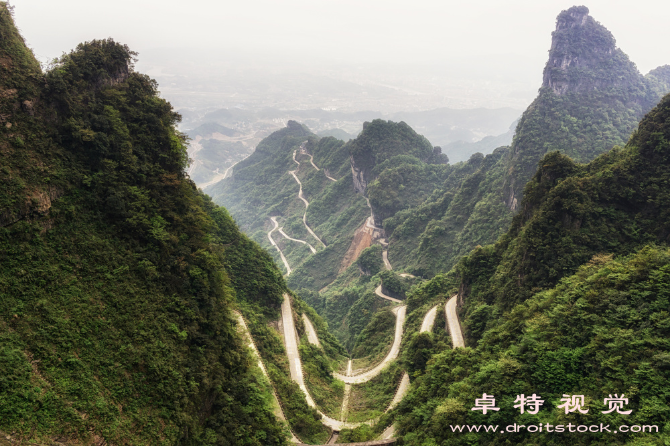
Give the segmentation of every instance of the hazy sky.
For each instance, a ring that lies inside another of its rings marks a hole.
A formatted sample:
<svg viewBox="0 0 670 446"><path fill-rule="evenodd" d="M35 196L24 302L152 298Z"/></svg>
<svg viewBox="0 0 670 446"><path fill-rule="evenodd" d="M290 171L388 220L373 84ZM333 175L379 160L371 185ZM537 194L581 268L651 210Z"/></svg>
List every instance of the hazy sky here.
<svg viewBox="0 0 670 446"><path fill-rule="evenodd" d="M146 0L13 0L16 21L29 45L39 58L54 57L73 48L79 42L96 38L112 37L140 52L157 47L207 47L246 51L300 52L344 62L438 62L465 55L513 54L531 58L544 65L556 14L576 3L568 0L265 0L206 1ZM670 63L670 27L666 25L670 12L670 2L665 0L596 0L585 3L592 15L613 33L619 45L644 73L659 65Z"/></svg>

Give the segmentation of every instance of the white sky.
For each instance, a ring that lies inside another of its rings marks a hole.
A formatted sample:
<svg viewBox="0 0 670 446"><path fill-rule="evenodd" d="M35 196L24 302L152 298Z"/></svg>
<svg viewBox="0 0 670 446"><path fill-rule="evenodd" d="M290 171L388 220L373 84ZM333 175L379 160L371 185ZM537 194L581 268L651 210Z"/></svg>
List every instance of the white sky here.
<svg viewBox="0 0 670 446"><path fill-rule="evenodd" d="M452 57L514 54L530 58L543 65L546 59L556 15L576 3L571 0L252 0L219 1L199 0L182 1L172 0L10 0L15 7L15 19L27 42L39 58L54 57L75 47L77 43L96 38L112 37L139 52L158 47L199 47L222 48L243 51L307 52L339 62L425 62L439 63ZM670 13L670 0L592 0L585 3L592 15L613 33L619 45L644 73L657 66L670 63L670 27L666 24Z"/></svg>

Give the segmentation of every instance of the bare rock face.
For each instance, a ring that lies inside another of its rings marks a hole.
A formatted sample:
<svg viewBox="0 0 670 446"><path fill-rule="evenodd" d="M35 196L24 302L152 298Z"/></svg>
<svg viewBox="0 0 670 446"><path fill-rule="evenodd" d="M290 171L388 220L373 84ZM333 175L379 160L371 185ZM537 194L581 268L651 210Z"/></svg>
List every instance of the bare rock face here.
<svg viewBox="0 0 670 446"><path fill-rule="evenodd" d="M603 26L590 16L588 8L584 6L576 6L561 12L557 18L556 29L552 34L552 43L549 53L549 59L544 69L543 87L549 87L558 95L563 95L569 92L584 92L607 88L625 86L640 82L641 76L635 66L621 50L616 47L616 42L612 34Z"/></svg>
<svg viewBox="0 0 670 446"><path fill-rule="evenodd" d="M21 220L26 219L32 219L47 215L51 208L52 202L61 197L65 193L62 189L54 187L50 187L44 190L42 189L36 189L27 196L23 204L19 207L13 210L4 210L0 211L0 227L8 226Z"/></svg>
<svg viewBox="0 0 670 446"><path fill-rule="evenodd" d="M621 49L617 48L615 38L606 28L590 16L586 6L575 6L561 12L557 17L548 59L543 74L543 83L538 95L519 121L513 142L507 156L505 178L502 190L502 200L511 212L519 211L523 196L523 188L537 170L537 165L545 154L551 151L559 151L579 162L588 162L617 145L623 145L639 121L670 88L670 67L665 66L657 68L644 77Z"/></svg>
<svg viewBox="0 0 670 446"><path fill-rule="evenodd" d="M369 169L364 168L357 166L353 157L354 156L350 157L351 162L351 166L353 178L353 185L356 192L364 196L366 195L368 180L369 182Z"/></svg>

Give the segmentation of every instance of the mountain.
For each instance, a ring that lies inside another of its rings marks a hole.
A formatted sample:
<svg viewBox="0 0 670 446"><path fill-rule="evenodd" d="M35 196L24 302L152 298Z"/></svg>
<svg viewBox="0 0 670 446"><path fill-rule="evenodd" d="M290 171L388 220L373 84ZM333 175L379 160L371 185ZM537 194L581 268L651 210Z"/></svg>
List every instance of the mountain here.
<svg viewBox="0 0 670 446"><path fill-rule="evenodd" d="M546 152L556 149L580 162L586 162L624 142L637 123L670 88L667 65L642 76L616 45L610 32L588 15L586 7L573 7L558 16L542 87L536 99L520 118L510 146L499 147L486 155L475 153L465 162L446 164L447 157L404 122L377 120L366 123L361 134L346 143L332 138L319 138L296 122L263 141L252 156L233 169L233 176L206 190L218 204L224 205L250 236L270 250L278 263L283 253L292 271L287 282L325 317L334 333L350 348L377 308L373 292L382 279L382 255L394 270L426 278L448 271L475 247L490 244L507 231L518 208L523 185L530 179ZM271 245L268 233L276 235L279 249ZM301 180L303 196L309 204L307 208L298 196L300 185ZM311 243L315 253L305 244L293 240ZM272 232L275 218L278 230ZM308 225L318 239L308 232Z"/></svg>
<svg viewBox="0 0 670 446"><path fill-rule="evenodd" d="M310 442L324 442L330 434L290 377L284 346L272 323L278 320L281 303L291 295L269 254L241 233L227 211L213 204L187 176L186 137L175 129L180 117L158 93L156 82L133 70L134 52L110 39L82 43L45 74L17 31L6 3L0 3L0 356L0 437L3 444L209 444L287 445L289 429L275 414L286 416L294 432ZM240 332L239 315L244 317L272 381L264 377ZM276 404L275 395L283 402L283 413ZM294 296L295 305L307 306ZM314 314L315 325L323 324Z"/></svg>
<svg viewBox="0 0 670 446"><path fill-rule="evenodd" d="M239 136L242 134L237 130L220 125L214 122L208 122L186 132L192 138L196 138L198 135L204 138L214 136L212 135L219 134L225 136L232 137Z"/></svg>
<svg viewBox="0 0 670 446"><path fill-rule="evenodd" d="M615 39L609 31L590 16L588 8L582 6L571 8L559 14L543 76L543 83L538 96L521 118L517 128L517 133L506 162L507 173L503 187L504 201L511 210L515 210L525 184L533 174L540 158L551 150L559 150L579 162L587 162L616 145L623 145L643 115L655 105L670 86L665 77L649 74L644 78L638 71L635 65L616 45ZM667 71L670 67L660 67L657 72Z"/></svg>
<svg viewBox="0 0 670 446"><path fill-rule="evenodd" d="M587 162L617 145L623 145L638 122L670 89L667 75L670 67L663 66L643 77L624 53L616 47L614 38L608 30L588 15L588 8L580 6L559 13L544 74L544 81L538 95L519 120L511 146L498 149L484 158L476 172L464 181L445 188L421 205L398 214L383 223L390 240L389 257L391 263L408 269L416 275L433 275L450 269L460 257L478 245L491 243L508 228L513 214L517 212L524 185L531 178L544 154L557 149L579 162ZM479 163L477 156L469 161Z"/></svg>
<svg viewBox="0 0 670 446"><path fill-rule="evenodd" d="M190 160L190 164L187 172L192 180L202 188L210 184L217 182L225 177L232 166L246 157L251 152L253 147L260 139L253 135L246 134L238 130L226 127L213 122L207 122L185 133L190 137L188 153Z"/></svg>
<svg viewBox="0 0 670 446"><path fill-rule="evenodd" d="M467 161L474 153L481 153L485 155L492 153L498 147L508 146L512 143L518 120L510 126L509 131L496 136L487 136L476 142L458 141L452 142L442 147L442 149L452 163Z"/></svg>
<svg viewBox="0 0 670 446"><path fill-rule="evenodd" d="M439 275L414 291L408 300L408 319L457 290L467 349L441 350L430 337L422 342L429 358L417 372L409 395L389 417L396 419L404 444L472 444L473 438L480 444L553 444L555 436L533 434L528 430L506 431L503 441L498 431L514 424L565 426L561 442L575 444L641 444L667 441L669 369L668 304L670 297L670 229L667 209L670 204L670 94L644 118L626 145L603 154L587 164L579 164L557 150L544 156L539 169L527 185L511 228L495 244L480 247L462 259L449 274ZM580 424L602 426L645 425L645 432L609 434L575 432L573 427ZM537 415L518 411L515 400L521 395L536 395L544 402ZM494 396L500 410L487 416L470 409L483 393ZM567 414L560 406L565 395L583 395L587 412ZM476 437L444 426L481 424L497 426L497 432L481 430ZM624 410L630 410L629 415L607 412L610 394L626 398Z"/></svg>

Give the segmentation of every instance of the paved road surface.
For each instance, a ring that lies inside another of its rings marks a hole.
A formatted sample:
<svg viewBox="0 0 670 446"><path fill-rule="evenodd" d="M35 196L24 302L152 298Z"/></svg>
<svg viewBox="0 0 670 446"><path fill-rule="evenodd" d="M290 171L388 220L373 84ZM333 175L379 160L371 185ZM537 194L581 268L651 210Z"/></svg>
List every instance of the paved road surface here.
<svg viewBox="0 0 670 446"><path fill-rule="evenodd" d="M340 418L340 420L345 421L348 414L348 407L351 389L351 384L345 384L344 394L343 401L341 409Z"/></svg>
<svg viewBox="0 0 670 446"><path fill-rule="evenodd" d="M383 250L382 253L383 261L386 269L388 270L392 270L392 267L388 259L388 250Z"/></svg>
<svg viewBox="0 0 670 446"><path fill-rule="evenodd" d="M331 418L319 411L306 386L304 380L298 348L296 333L290 301L290 297L285 293L281 309L282 311L282 319L284 331L284 339L290 371L291 379L297 383L303 392L310 407L315 408L322 417L322 423L334 430L339 431L344 428L354 428L364 424L372 424L372 421L361 423L347 423Z"/></svg>
<svg viewBox="0 0 670 446"><path fill-rule="evenodd" d="M311 344L315 345L320 347L321 345L316 331L313 325L308 317L303 313L302 316L303 321L307 332L308 340Z"/></svg>
<svg viewBox="0 0 670 446"><path fill-rule="evenodd" d="M301 144L300 148L306 155L310 157L310 162L314 168L318 171L322 170L314 163L313 159L313 155L307 152L306 149L306 145L307 141L306 141ZM325 176L330 180L334 182L338 181L337 180L331 177L324 171ZM295 159L295 151L294 153L294 161Z"/></svg>
<svg viewBox="0 0 670 446"><path fill-rule="evenodd" d="M449 329L450 335L452 339L453 348L464 348L464 341L461 330L456 310L457 295L453 295L448 301L445 306L445 311L447 322Z"/></svg>
<svg viewBox="0 0 670 446"><path fill-rule="evenodd" d="M427 312L422 322L420 332L431 332L435 321L438 307L438 305L436 305Z"/></svg>
<svg viewBox="0 0 670 446"><path fill-rule="evenodd" d="M298 196L305 204L305 212L303 216L303 222L305 226L309 233L325 247L325 243L314 233L307 223L306 218L306 213L309 206L309 202L305 199L302 188L302 184L299 179L295 173L298 170L290 171L289 172L294 178L299 185L299 191ZM296 160L295 156L297 151L293 151L293 159L300 167L300 163Z"/></svg>
<svg viewBox="0 0 670 446"><path fill-rule="evenodd" d="M283 231L283 227L279 227L278 231L282 236L289 240L301 243L302 244L306 244L310 249L312 253L316 253L315 249L312 245L305 241L293 238L289 236Z"/></svg>
<svg viewBox="0 0 670 446"><path fill-rule="evenodd" d="M366 382L378 375L389 363L396 359L399 353L400 345L402 339L403 327L407 307L405 305L396 307L393 311L396 316L395 334L393 343L389 352L382 362L372 369L362 374L354 376L346 376L338 373L334 373L335 378L339 379L349 384L357 384Z"/></svg>
<svg viewBox="0 0 670 446"><path fill-rule="evenodd" d="M276 248L280 255L281 259L283 262L287 270L286 276L290 275L292 271L290 267L288 262L283 253L276 243L274 241L271 235L278 228L278 224L276 220L276 217L271 217L271 221L273 222L274 226L274 228L270 231L269 231L267 235L272 245Z"/></svg>
<svg viewBox="0 0 670 446"><path fill-rule="evenodd" d="M394 298L387 295L383 294L381 289L382 285L380 284L375 290L375 294L378 296L390 301L397 303L402 303L403 301Z"/></svg>
<svg viewBox="0 0 670 446"><path fill-rule="evenodd" d="M408 373L404 371L400 384L397 389L393 399L386 411L387 412L393 409L402 399L405 395L409 389L410 383L410 379Z"/></svg>
<svg viewBox="0 0 670 446"><path fill-rule="evenodd" d="M271 382L264 365L260 358L260 355L256 347L252 337L242 316L238 311L233 311L236 317L239 325L243 332L243 336L249 343L249 347L251 348L258 360L258 365L265 377ZM273 388L274 406L274 410L273 411L276 417L285 422L287 421L277 396ZM291 430L291 442L296 443L300 443Z"/></svg>
<svg viewBox="0 0 670 446"><path fill-rule="evenodd" d="M396 425L392 424L378 437L378 440L385 440L392 439L395 433L395 426Z"/></svg>
<svg viewBox="0 0 670 446"><path fill-rule="evenodd" d="M408 374L406 371L403 375L399 386L390 405L386 411L393 409L403 398L409 389L410 385L410 379ZM421 327L420 332L429 332L432 330L436 317L437 312L439 305L437 305L429 310L424 317ZM381 439L387 439L392 437L380 438Z"/></svg>
<svg viewBox="0 0 670 446"><path fill-rule="evenodd" d="M320 171L320 167L319 169L315 164L313 160L313 156L311 154L307 153L307 154L310 158L310 162L314 168L318 171Z"/></svg>

